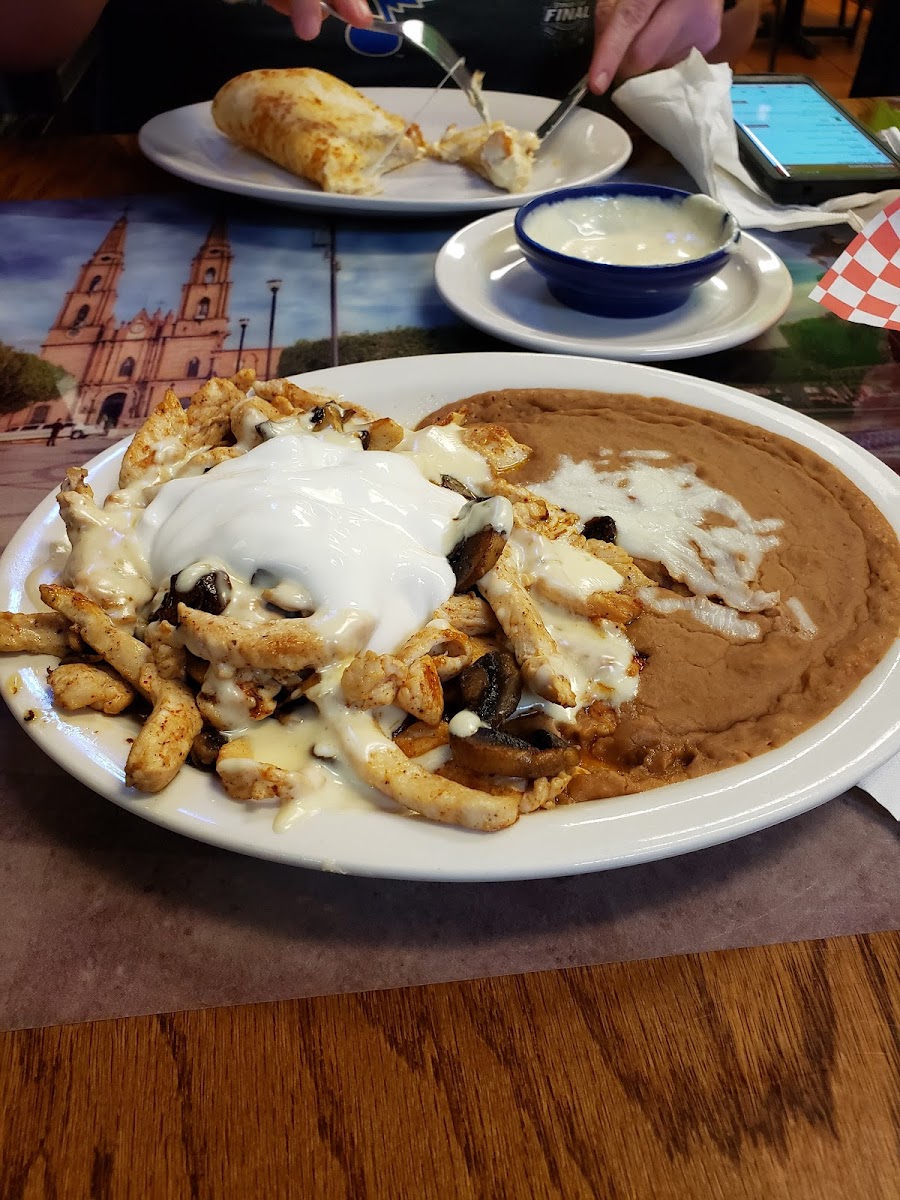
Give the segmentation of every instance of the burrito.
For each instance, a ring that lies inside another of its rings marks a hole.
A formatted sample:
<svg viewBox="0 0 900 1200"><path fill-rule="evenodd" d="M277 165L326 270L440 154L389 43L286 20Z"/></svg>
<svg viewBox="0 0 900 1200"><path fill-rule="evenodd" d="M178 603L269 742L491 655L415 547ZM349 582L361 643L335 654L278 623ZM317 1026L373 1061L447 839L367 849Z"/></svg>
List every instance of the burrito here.
<svg viewBox="0 0 900 1200"><path fill-rule="evenodd" d="M378 193L378 176L425 157L426 145L419 127L378 106L356 89L330 74L311 68L257 69L231 79L217 92L211 108L216 127L234 141L329 192L364 195Z"/></svg>

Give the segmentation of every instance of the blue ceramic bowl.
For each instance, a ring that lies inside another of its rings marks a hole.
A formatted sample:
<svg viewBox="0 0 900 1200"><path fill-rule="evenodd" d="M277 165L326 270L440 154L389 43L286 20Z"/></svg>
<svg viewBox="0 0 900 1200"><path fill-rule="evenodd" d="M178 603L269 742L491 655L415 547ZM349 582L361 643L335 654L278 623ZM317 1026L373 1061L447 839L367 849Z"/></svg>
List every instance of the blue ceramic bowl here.
<svg viewBox="0 0 900 1200"><path fill-rule="evenodd" d="M593 261L558 251L540 243L526 232L530 216L540 208L562 204L566 201L627 196L656 198L674 205L682 205L692 194L680 190L661 186L626 183L606 183L545 193L520 208L515 216L515 234L526 260L545 280L552 295L563 304L587 313L611 317L631 318L655 316L674 310L685 302L694 288L717 273L725 264L741 235L737 220L724 208L709 199L699 216L704 244L712 248L702 256L659 265L621 265Z"/></svg>

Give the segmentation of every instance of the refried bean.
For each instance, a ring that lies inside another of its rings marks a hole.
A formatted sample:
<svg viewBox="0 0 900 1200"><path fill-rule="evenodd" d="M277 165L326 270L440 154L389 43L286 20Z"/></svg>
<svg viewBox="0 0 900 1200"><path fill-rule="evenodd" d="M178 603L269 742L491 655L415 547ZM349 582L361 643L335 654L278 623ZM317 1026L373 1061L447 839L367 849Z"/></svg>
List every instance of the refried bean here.
<svg viewBox="0 0 900 1200"><path fill-rule="evenodd" d="M684 610L662 615L646 610L628 628L628 635L644 661L637 698L618 709L618 727L612 736L599 738L583 765L589 769L568 787L571 800L584 800L639 791L734 765L783 744L824 717L846 697L885 654L900 632L900 550L894 531L873 503L833 466L808 449L772 433L734 419L662 399L584 391L515 389L481 393L440 411L465 410L471 423L500 423L534 452L529 461L507 477L538 492L564 459L595 464L599 451L666 451L672 464L693 463L699 479L737 499L754 519L781 518L777 548L766 552L753 586L799 600L816 627L814 635L803 636L776 610L752 615L762 634L756 642L730 638L701 624ZM658 567L640 561L661 583L673 583Z"/></svg>

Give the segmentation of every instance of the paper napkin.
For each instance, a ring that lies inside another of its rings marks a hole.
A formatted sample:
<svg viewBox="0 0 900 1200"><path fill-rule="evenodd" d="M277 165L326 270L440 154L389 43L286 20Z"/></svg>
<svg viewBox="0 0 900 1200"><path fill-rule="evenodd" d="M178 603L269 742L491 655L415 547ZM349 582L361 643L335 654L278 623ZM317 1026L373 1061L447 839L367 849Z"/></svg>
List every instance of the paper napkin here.
<svg viewBox="0 0 900 1200"><path fill-rule="evenodd" d="M877 215L849 245L810 293L810 298L846 320L900 331L900 198Z"/></svg>
<svg viewBox="0 0 900 1200"><path fill-rule="evenodd" d="M692 175L699 188L727 207L744 227L778 231L847 222L859 230L894 198L900 197L900 190L836 198L817 206L786 206L775 203L757 186L740 161L729 92L733 74L728 64L709 64L696 49L679 65L629 80L618 88L611 98L630 119L672 154Z"/></svg>
<svg viewBox="0 0 900 1200"><path fill-rule="evenodd" d="M857 786L883 807L896 819L900 820L900 755L896 755L884 765L861 780Z"/></svg>

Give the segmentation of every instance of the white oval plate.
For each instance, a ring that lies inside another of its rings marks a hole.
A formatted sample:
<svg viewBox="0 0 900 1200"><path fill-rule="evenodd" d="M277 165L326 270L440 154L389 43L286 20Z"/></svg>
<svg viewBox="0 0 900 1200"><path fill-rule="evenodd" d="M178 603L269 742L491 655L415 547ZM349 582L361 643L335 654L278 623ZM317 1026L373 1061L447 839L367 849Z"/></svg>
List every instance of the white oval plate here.
<svg viewBox="0 0 900 1200"><path fill-rule="evenodd" d="M900 749L900 649L897 645L835 712L782 748L706 777L636 795L536 812L498 833L480 834L372 808L316 812L280 833L273 831L271 808L246 806L228 800L213 778L187 767L160 797L139 796L124 786L123 766L134 727L128 720L94 715L62 719L48 703L44 659L7 656L0 662L3 695L29 734L57 763L97 792L138 815L196 839L260 857L348 873L446 881L519 879L580 873L670 856L734 838L792 817L841 793ZM838 467L873 500L900 533L900 479L871 455L826 427L771 402L717 384L648 367L582 358L514 353L412 357L335 368L305 375L303 383L344 395L411 424L441 404L484 390L511 387L589 388L666 397L754 423L808 447ZM63 533L53 497L48 497L23 524L0 561L0 609L29 609L38 578L49 578L51 547ZM93 459L90 476L99 493L114 485L122 443ZM29 709L38 717L24 723Z"/></svg>
<svg viewBox="0 0 900 1200"><path fill-rule="evenodd" d="M329 193L232 142L215 127L209 101L162 113L145 124L139 134L139 144L146 156L170 173L200 185L294 207L359 214L432 214L516 207L547 190L601 181L617 172L629 159L633 146L627 133L612 120L582 108L574 110L537 156L531 188L526 192L511 194L497 189L465 167L428 160L388 173L381 181L382 193L375 196L351 196ZM478 118L458 89L447 87L436 94L417 120L427 140L436 141L452 122L462 127L475 124ZM497 92L485 93L491 116L523 129L536 129L558 102L544 97ZM414 118L431 93L429 88L369 88L360 90L381 106L407 119Z"/></svg>
<svg viewBox="0 0 900 1200"><path fill-rule="evenodd" d="M787 310L792 294L792 280L786 265L764 243L745 233L723 270L697 288L687 303L673 313L638 319L614 319L577 312L554 299L542 279L525 260L515 239L513 214L501 212L477 220L450 238L440 250L435 267L435 281L443 300L467 322L504 339L527 348L617 359L634 362L665 361L697 356L743 344L773 326Z"/></svg>

